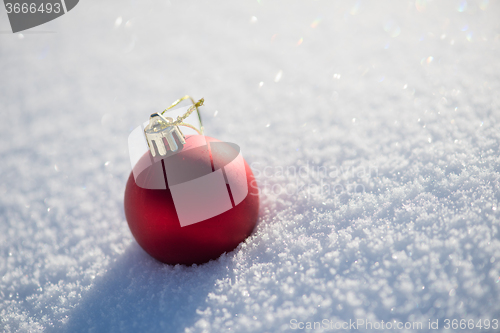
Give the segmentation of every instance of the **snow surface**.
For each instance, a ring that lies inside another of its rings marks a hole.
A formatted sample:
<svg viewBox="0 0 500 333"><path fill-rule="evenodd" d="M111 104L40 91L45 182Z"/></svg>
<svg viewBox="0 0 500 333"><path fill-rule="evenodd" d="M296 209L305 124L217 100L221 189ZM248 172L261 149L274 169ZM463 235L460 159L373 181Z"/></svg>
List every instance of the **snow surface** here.
<svg viewBox="0 0 500 333"><path fill-rule="evenodd" d="M500 319L500 160L499 151L500 129L500 3L496 1L250 1L81 1L68 15L20 34L11 34L5 10L0 8L0 327L6 332L266 332L294 331L291 322L368 320L390 322L423 322L439 320L439 331L444 330L444 319ZM152 259L136 244L128 228L122 207L125 183L130 171L126 141L130 130L186 93L206 100L203 112L207 135L239 144L248 163L252 165L262 191L259 224L253 235L237 249L205 265L189 267L164 265Z"/></svg>

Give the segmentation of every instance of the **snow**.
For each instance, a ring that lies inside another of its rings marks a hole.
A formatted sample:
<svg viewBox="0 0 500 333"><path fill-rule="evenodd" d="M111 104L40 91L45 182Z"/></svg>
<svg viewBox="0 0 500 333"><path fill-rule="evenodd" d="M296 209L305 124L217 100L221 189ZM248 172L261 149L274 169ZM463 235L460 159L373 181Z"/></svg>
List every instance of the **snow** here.
<svg viewBox="0 0 500 333"><path fill-rule="evenodd" d="M500 166L499 147L500 67L499 2L489 1L314 1L195 2L191 1L81 1L71 12L51 22L19 34L11 34L5 10L0 9L0 75L0 327L6 332L294 332L294 323L366 321L392 323L421 322L425 332L430 319L445 331L445 319L500 319ZM207 135L240 145L259 182L261 201L259 224L252 236L234 251L204 265L188 267L163 265L147 255L132 238L123 213L123 191L130 169L126 140L131 130L184 94L206 99L203 114Z"/></svg>

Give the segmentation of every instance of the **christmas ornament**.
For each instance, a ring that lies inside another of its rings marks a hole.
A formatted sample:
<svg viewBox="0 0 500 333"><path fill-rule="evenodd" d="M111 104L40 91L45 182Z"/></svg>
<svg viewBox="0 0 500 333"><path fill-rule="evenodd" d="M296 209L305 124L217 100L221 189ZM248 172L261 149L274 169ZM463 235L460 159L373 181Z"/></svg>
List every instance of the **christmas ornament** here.
<svg viewBox="0 0 500 333"><path fill-rule="evenodd" d="M253 173L241 154L239 147L234 144L220 141L203 135L203 128L198 108L204 103L203 98L196 103L188 96L184 96L161 113L152 114L148 122L134 130L129 137L129 149L133 168L126 185L124 202L126 218L133 236L144 250L159 261L170 264L200 264L219 257L222 253L231 251L250 235L257 223L259 202L258 191ZM190 98L193 104L174 121L174 116L162 116L167 112L182 101ZM180 126L186 131L190 130L192 134L184 134Z"/></svg>

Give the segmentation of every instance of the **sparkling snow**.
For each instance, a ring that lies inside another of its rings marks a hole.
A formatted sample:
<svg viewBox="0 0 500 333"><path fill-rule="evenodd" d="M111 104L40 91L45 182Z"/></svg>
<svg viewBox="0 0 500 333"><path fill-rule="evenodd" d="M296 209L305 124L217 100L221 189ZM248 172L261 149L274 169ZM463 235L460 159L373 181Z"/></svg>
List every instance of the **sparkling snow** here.
<svg viewBox="0 0 500 333"><path fill-rule="evenodd" d="M392 323L422 322L426 331L429 321L439 321L439 330L445 330L445 319L500 319L500 60L500 4L496 1L246 1L81 1L71 12L49 23L18 34L11 33L4 7L0 11L0 329L6 332L294 332L292 323L364 321ZM123 191L130 169L126 140L131 130L184 94L205 98L204 116L206 135L238 144L257 177L261 191L260 221L253 235L234 251L204 265L188 267L163 265L147 255L132 238L123 213Z"/></svg>

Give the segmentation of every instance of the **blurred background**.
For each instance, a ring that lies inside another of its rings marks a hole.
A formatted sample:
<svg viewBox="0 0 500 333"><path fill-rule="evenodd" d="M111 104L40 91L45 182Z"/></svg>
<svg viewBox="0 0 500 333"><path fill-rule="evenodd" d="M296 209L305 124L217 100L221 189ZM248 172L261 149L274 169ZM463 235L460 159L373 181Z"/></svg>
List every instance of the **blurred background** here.
<svg viewBox="0 0 500 333"><path fill-rule="evenodd" d="M357 320L408 322L438 320L442 331L445 319L500 319L500 252L498 207L500 179L499 139L500 73L500 2L491 0L409 1L109 1L82 0L71 12L41 26L12 35L4 6L0 11L0 327L6 332L65 331L224 332L274 332L290 330L290 321ZM261 187L261 209L258 229L241 247L206 265L189 267L160 265L141 250L129 232L123 211L123 193L130 170L126 139L131 130L184 94L206 99L202 112L206 135L239 144ZM302 178L278 175L279 168L325 167L336 174L322 177L307 172ZM325 181L344 190L333 193L319 190ZM344 189L352 185L362 185L354 194ZM292 184L289 192L280 190Z"/></svg>

